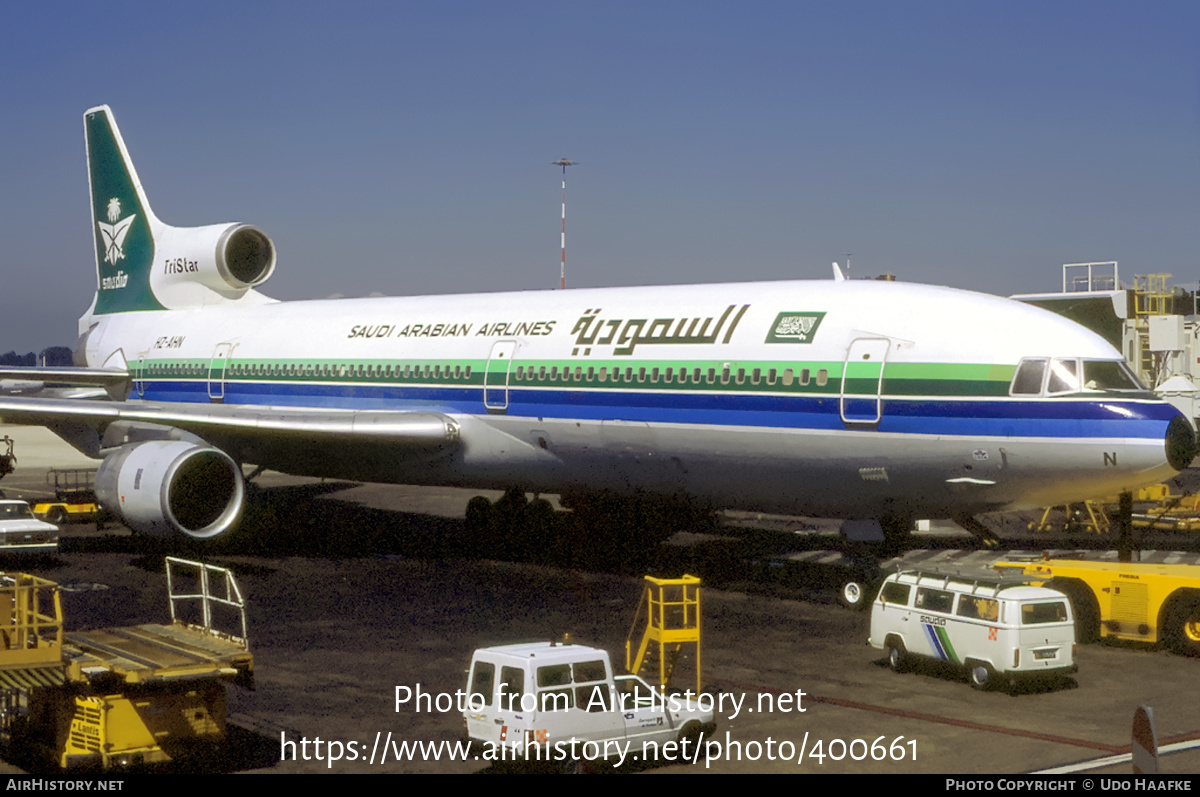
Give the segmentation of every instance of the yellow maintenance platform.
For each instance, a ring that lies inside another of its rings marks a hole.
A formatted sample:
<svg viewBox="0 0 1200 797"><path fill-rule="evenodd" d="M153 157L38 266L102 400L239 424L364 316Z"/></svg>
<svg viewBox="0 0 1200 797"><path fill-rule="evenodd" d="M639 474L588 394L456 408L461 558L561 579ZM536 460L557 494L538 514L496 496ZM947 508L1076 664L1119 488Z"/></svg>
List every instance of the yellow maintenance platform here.
<svg viewBox="0 0 1200 797"><path fill-rule="evenodd" d="M65 633L59 588L56 583L25 574L0 574L0 740L25 763L52 760L64 769L82 766L102 769L163 763L197 753L208 755L220 748L225 734L225 683L252 688L253 659L246 640L245 604L231 572L226 569L167 557L167 573L171 623ZM234 626L234 632L216 630L214 613Z"/></svg>
<svg viewBox="0 0 1200 797"><path fill-rule="evenodd" d="M659 687L665 690L670 683L676 665L685 645L693 645L697 694L702 689L701 666L701 579L686 574L680 578L672 579L644 576L645 588L626 642L626 670L634 675L639 674L653 662L657 663ZM635 640L639 626L644 622L645 626L635 650Z"/></svg>

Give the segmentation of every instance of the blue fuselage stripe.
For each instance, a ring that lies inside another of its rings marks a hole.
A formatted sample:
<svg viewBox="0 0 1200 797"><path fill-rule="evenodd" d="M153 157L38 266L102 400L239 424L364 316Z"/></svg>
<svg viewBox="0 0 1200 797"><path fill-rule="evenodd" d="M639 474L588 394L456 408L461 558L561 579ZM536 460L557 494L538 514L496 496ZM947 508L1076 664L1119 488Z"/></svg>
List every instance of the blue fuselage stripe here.
<svg viewBox="0 0 1200 797"><path fill-rule="evenodd" d="M1063 398L1044 400L989 398L967 400L884 397L877 430L884 433L1006 437L1162 439L1167 425L1179 412L1165 403L1108 398L1085 400ZM616 420L693 425L828 430L844 429L840 396L773 396L738 394L694 394L556 389L507 389L509 416L585 420ZM364 410L435 410L448 413L485 414L483 387L332 385L305 383L227 382L223 385L224 403ZM209 383L197 380L145 381L140 395L147 401L209 403ZM504 388L488 388L489 404L503 403ZM863 415L861 407L855 406L855 416Z"/></svg>

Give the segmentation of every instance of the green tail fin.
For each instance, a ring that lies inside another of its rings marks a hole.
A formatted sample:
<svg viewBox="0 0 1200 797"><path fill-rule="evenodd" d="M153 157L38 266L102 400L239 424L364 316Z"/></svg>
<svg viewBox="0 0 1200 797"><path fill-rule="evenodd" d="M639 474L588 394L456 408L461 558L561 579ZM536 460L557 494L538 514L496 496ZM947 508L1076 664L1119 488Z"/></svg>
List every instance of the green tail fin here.
<svg viewBox="0 0 1200 797"><path fill-rule="evenodd" d="M165 309L151 290L150 275L155 253L154 231L161 226L152 213L109 106L99 106L84 113L98 282L94 313L101 314Z"/></svg>

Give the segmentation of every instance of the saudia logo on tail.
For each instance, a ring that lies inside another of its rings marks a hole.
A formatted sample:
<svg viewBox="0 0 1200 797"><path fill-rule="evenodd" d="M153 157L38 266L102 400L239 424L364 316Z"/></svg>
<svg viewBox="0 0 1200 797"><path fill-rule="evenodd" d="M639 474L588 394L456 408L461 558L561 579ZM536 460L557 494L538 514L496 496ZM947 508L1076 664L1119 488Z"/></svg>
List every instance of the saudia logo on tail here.
<svg viewBox="0 0 1200 797"><path fill-rule="evenodd" d="M123 251L124 241L137 214L132 214L122 219L120 218L121 208L119 199L115 197L108 202L107 216L111 224L97 222L105 248L104 261L114 265L126 256Z"/></svg>
<svg viewBox="0 0 1200 797"><path fill-rule="evenodd" d="M150 285L150 270L154 252L154 245L147 214L140 204L134 182L107 113L97 112L88 116L86 123L88 155L97 239L98 290L96 312L105 313L164 309L153 294Z"/></svg>

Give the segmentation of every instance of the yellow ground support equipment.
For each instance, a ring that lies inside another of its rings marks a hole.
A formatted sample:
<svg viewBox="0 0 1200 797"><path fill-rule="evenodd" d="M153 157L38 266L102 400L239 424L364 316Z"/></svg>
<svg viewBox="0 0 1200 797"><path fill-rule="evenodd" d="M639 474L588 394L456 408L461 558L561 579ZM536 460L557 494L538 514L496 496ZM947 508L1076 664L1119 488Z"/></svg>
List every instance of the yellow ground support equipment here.
<svg viewBox="0 0 1200 797"><path fill-rule="evenodd" d="M626 644L626 670L632 674L639 674L644 667L650 666L652 658L657 657L659 686L663 689L667 688L684 645L695 644L696 693L701 690L701 590L699 577L685 575L677 579L662 579L646 576L643 597L639 604ZM643 621L645 625L635 654L633 647L635 635Z"/></svg>
<svg viewBox="0 0 1200 797"><path fill-rule="evenodd" d="M1078 642L1091 642L1103 637L1149 643L1162 642L1179 654L1200 655L1200 566L1184 564L1162 564L1103 562L1044 558L1026 561L1013 558L995 563L996 568L1017 568L1035 584L1046 586L1066 594L1070 599L1075 616Z"/></svg>
<svg viewBox="0 0 1200 797"><path fill-rule="evenodd" d="M87 522L97 519L100 515L100 509L94 491L95 468L77 469L50 469L46 476L47 485L53 484L56 499L36 503L33 507L33 513L38 517L55 524Z"/></svg>
<svg viewBox="0 0 1200 797"><path fill-rule="evenodd" d="M0 607L14 606L9 614L0 611L0 623L8 641L0 655L0 735L23 759L52 760L64 769L82 766L103 769L161 763L197 755L208 756L218 752L225 735L225 683L230 682L251 688L253 664L246 637L245 604L232 574L227 569L167 557L167 572L171 623L64 633L59 588L55 583L25 575L5 576L0 588ZM237 634L217 630L213 615L220 615L237 625Z"/></svg>
<svg viewBox="0 0 1200 797"><path fill-rule="evenodd" d="M1098 502L1087 501L1082 503L1047 507L1042 514L1040 521L1030 522L1028 526L1029 530L1037 532L1059 531L1068 532L1079 530L1101 534L1107 533L1112 528L1104 505ZM1052 518L1057 510L1062 510L1062 522L1057 522Z"/></svg>

